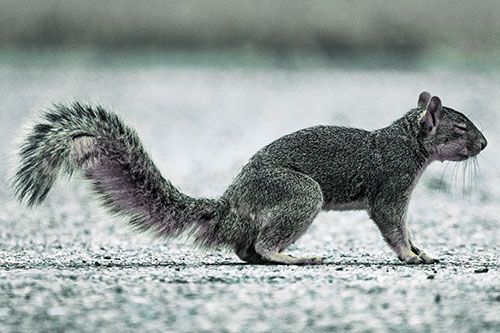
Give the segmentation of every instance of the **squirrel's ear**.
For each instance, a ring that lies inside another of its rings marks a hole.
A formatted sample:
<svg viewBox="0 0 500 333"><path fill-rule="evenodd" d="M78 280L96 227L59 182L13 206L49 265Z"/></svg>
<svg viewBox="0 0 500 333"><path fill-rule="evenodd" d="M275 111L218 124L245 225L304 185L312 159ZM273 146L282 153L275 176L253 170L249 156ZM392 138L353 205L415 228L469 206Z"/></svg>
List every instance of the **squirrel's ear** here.
<svg viewBox="0 0 500 333"><path fill-rule="evenodd" d="M423 108L425 108L428 104L431 98L431 94L428 92L426 91L422 91L424 92L420 93L417 106Z"/></svg>
<svg viewBox="0 0 500 333"><path fill-rule="evenodd" d="M433 96L430 100L425 111L422 114L420 120L420 125L422 132L426 135L432 135L435 133L440 121L442 110L442 106L441 101L438 96Z"/></svg>

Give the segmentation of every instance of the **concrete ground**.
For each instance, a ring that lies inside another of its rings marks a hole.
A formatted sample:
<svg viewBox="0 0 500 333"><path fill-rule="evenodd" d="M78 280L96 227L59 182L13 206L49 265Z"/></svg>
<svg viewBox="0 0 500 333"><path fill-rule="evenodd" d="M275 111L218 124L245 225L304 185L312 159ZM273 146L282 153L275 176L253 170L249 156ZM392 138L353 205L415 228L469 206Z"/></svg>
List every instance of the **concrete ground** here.
<svg viewBox="0 0 500 333"><path fill-rule="evenodd" d="M29 210L15 203L5 180L0 188L0 332L286 332L373 331L500 332L500 221L500 183L498 137L500 126L499 73L427 66L419 69L352 69L331 65L278 67L268 63L246 66L171 57L132 55L24 55L0 54L0 129L3 141L1 176L7 178L12 163L9 155L22 124L37 110L59 101L83 100L103 104L120 113L138 131L164 175L190 195L215 197L224 190L243 163L260 147L285 133L316 124L338 124L372 129L387 125L416 104L418 95L423 89L440 96L444 104L464 112L482 129L490 144L478 159L480 172L476 175L471 164L433 164L427 169L414 193L409 212L410 226L417 244L442 262L426 266L403 266L384 243L377 229L364 212L323 212L306 233L288 252L295 255L326 255L324 266L256 266L243 263L232 253L217 250L202 252L183 240L153 240L147 235L136 235L120 218L108 216L90 196L78 175L70 181L61 178L44 205Z"/></svg>

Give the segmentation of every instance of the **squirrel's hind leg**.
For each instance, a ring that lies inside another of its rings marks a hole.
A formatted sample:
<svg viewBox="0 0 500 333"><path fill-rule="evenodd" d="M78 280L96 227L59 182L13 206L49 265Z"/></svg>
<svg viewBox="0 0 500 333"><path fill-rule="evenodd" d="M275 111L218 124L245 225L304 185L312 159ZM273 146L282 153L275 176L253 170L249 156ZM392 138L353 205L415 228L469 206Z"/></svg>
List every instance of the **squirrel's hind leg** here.
<svg viewBox="0 0 500 333"><path fill-rule="evenodd" d="M288 171L286 180L287 184L286 193L281 194L285 197L283 200L268 200L275 203L262 210L260 218L261 226L254 245L255 253L259 255L265 263L276 264L295 264L299 265L308 264L320 264L324 261L322 257L295 257L281 252L298 239L306 231L323 207L323 195L319 186L312 178L294 171ZM279 191L276 195L280 195Z"/></svg>
<svg viewBox="0 0 500 333"><path fill-rule="evenodd" d="M317 257L307 258L296 258L281 252L300 237L307 229L321 210L324 202L323 194L319 185L314 179L300 172L286 168L254 168L247 166L226 193L228 199L237 208L237 214L241 214L241 219L251 221L251 227L240 228L247 232L243 240L236 245L235 250L240 259L253 264L318 264L322 262L322 258Z"/></svg>

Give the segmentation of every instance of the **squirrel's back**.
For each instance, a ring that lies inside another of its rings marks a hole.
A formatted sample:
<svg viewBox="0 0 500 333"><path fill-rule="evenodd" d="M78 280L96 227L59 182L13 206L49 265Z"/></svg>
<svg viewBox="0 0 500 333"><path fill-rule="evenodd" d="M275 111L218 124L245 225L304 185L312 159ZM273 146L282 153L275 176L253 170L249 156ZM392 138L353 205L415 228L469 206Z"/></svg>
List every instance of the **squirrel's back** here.
<svg viewBox="0 0 500 333"><path fill-rule="evenodd" d="M338 162L345 157L351 155L364 147L369 139L370 132L362 129L334 126L320 125L299 130L283 136L264 147L255 154L250 161L257 159L261 162L267 164L286 164L292 167L299 168L299 165L304 164L311 163L310 157L314 155L318 159L315 164L320 164L323 157L333 158L334 162ZM307 161L305 157L309 157Z"/></svg>
<svg viewBox="0 0 500 333"><path fill-rule="evenodd" d="M367 157L370 153L370 132L362 129L321 125L300 130L281 137L263 148L254 155L249 162L247 167L255 168L268 167L282 167L294 170L309 176L319 184L323 192L325 203L330 202L334 196L338 202L348 202L354 200L362 194L364 190L363 186L357 186L362 184L365 176Z"/></svg>

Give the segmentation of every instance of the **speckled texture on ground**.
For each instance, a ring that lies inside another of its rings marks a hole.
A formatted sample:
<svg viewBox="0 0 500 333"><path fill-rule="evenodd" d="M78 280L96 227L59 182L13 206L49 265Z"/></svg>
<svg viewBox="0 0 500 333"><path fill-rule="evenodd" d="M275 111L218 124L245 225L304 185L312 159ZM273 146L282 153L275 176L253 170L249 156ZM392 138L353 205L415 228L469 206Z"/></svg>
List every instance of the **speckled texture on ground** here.
<svg viewBox="0 0 500 333"><path fill-rule="evenodd" d="M400 264L364 212L323 212L307 232L288 252L297 255L327 255L325 266L257 266L241 263L234 254L217 250L201 252L182 240L153 240L146 235L135 235L120 219L107 216L89 196L81 179L60 180L45 204L29 211L10 200L11 193L3 181L0 192L0 332L183 332L206 331L248 332L395 331L500 331L499 209L500 187L498 136L500 114L499 75L450 70L440 72L430 68L417 71L345 70L333 67L281 69L267 66L249 68L151 63L141 65L141 58L77 60L40 62L35 58L3 59L0 65L0 127L3 143L1 177L8 175L7 151L12 148L16 132L32 111L56 101L80 99L102 103L121 113L138 131L164 175L186 192L198 196L215 196L221 193L242 164L261 146L293 130L320 123L333 123L370 129L385 126L415 104L419 91L428 90L440 96L445 104L463 111L482 128L490 144L479 159L481 174L475 179L454 166L436 163L428 168L416 189L410 208L410 226L417 244L442 261L438 265L408 266Z"/></svg>

